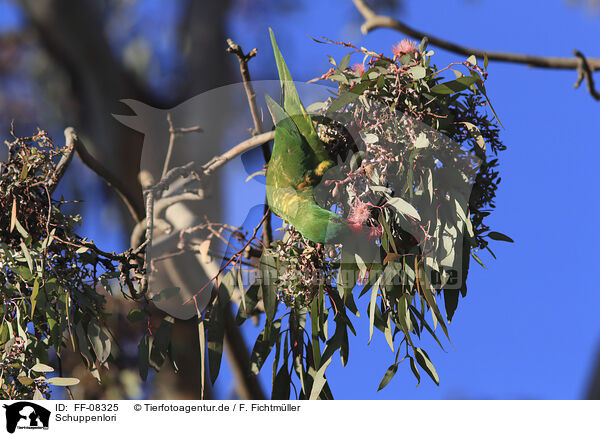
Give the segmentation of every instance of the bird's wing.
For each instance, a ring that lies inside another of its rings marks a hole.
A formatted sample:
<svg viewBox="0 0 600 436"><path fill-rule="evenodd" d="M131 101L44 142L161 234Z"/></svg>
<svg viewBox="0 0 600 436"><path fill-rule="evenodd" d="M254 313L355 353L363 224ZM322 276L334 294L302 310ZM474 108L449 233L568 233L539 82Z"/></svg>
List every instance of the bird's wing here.
<svg viewBox="0 0 600 436"><path fill-rule="evenodd" d="M268 107L276 126L275 131L274 145L271 158L267 171L267 183L282 188L286 188L290 187L296 189L304 182L311 171L313 171L317 164L317 160L313 151L295 124L282 107L277 104L269 95L265 96Z"/></svg>
<svg viewBox="0 0 600 436"><path fill-rule="evenodd" d="M289 70L277 45L273 31L269 28L272 45L275 57L283 95L284 108L286 112L293 120L301 134L302 134L315 154L319 163L326 161L331 161L328 153L323 143L319 138L313 123L309 115L301 102Z"/></svg>
<svg viewBox="0 0 600 436"><path fill-rule="evenodd" d="M276 126L273 151L267 168L266 179L266 186L267 200L274 213L290 222L294 221L296 217L300 198L297 191L311 189L306 182L312 180L312 176L316 163L316 158L312 150L297 128L295 124L282 107L267 95L266 102Z"/></svg>

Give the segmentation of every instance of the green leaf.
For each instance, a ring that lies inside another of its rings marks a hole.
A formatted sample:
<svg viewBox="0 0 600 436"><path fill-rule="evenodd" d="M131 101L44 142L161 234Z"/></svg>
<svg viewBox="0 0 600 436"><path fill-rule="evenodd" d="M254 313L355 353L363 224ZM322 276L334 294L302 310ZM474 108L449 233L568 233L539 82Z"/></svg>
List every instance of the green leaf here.
<svg viewBox="0 0 600 436"><path fill-rule="evenodd" d="M487 236L494 240L507 242L514 243L513 239L499 232L494 231L490 231Z"/></svg>
<svg viewBox="0 0 600 436"><path fill-rule="evenodd" d="M386 326L384 330L385 337L388 344L392 351L392 352L396 351L394 350L393 339L393 334L391 322L391 317L388 316Z"/></svg>
<svg viewBox="0 0 600 436"><path fill-rule="evenodd" d="M343 72L348 66L351 58L351 54L349 53L345 55L340 62L338 68L339 71Z"/></svg>
<svg viewBox="0 0 600 436"><path fill-rule="evenodd" d="M425 319L418 311L414 306L411 306L410 309L412 315L416 318L421 321L421 332L423 328L425 328L435 340L442 350L444 350L444 348L433 330L426 321Z"/></svg>
<svg viewBox="0 0 600 436"><path fill-rule="evenodd" d="M46 380L49 384L56 386L71 386L79 384L80 380L76 378L73 378L53 377Z"/></svg>
<svg viewBox="0 0 600 436"><path fill-rule="evenodd" d="M37 300L39 289L39 282L37 277L35 280L30 298L31 304L31 318L33 318L37 302Z"/></svg>
<svg viewBox="0 0 600 436"><path fill-rule="evenodd" d="M31 385L33 383L33 379L29 378L31 377L24 376L20 376L22 377L18 377L18 380L22 385L27 386Z"/></svg>
<svg viewBox="0 0 600 436"><path fill-rule="evenodd" d="M382 389L389 383L396 373L398 368L398 363L395 363L390 366L387 370L384 376L379 385L378 390L378 391Z"/></svg>
<svg viewBox="0 0 600 436"><path fill-rule="evenodd" d="M317 102L310 104L306 109L308 113L313 113L318 112L323 109L327 107L327 103L325 102Z"/></svg>
<svg viewBox="0 0 600 436"><path fill-rule="evenodd" d="M206 347L205 330L204 321L199 312L197 319L198 325L198 332L199 346L200 360L201 382L200 388L201 392L201 399L204 399L205 383L205 368L206 364L205 351Z"/></svg>
<svg viewBox="0 0 600 436"><path fill-rule="evenodd" d="M481 150L485 152L486 150L486 145L485 140L482 135L480 130L477 126L472 123L468 122L464 122L464 124L467 128L469 132L475 139L478 145L481 149Z"/></svg>
<svg viewBox="0 0 600 436"><path fill-rule="evenodd" d="M143 381L146 381L148 373L149 365L149 350L150 352L149 343L149 336L145 334L142 337L138 345L138 368L140 376Z"/></svg>
<svg viewBox="0 0 600 436"><path fill-rule="evenodd" d="M397 210L404 215L407 215L419 220L421 219L419 214L417 210L409 203L403 199L399 197L388 197L388 204L395 208Z"/></svg>
<svg viewBox="0 0 600 436"><path fill-rule="evenodd" d="M244 294L245 304L245 309L241 303L236 316L236 323L240 325L252 314L255 309L259 299L258 295L260 288L260 284L257 280L257 282L253 283Z"/></svg>
<svg viewBox="0 0 600 436"><path fill-rule="evenodd" d="M21 235L24 239L26 239L30 237L29 233L23 228L18 219L16 219L16 217L14 222L17 230Z"/></svg>
<svg viewBox="0 0 600 436"><path fill-rule="evenodd" d="M420 348L415 348L415 357L419 365L425 370L435 383L439 386L439 378L435 369L426 352Z"/></svg>
<svg viewBox="0 0 600 436"><path fill-rule="evenodd" d="M435 296L431 288L426 274L421 264L418 269L419 278L419 282L424 295L425 300L432 311L434 316L434 321L436 318L449 341L450 341L449 335L444 321L437 305L436 301Z"/></svg>
<svg viewBox="0 0 600 436"><path fill-rule="evenodd" d="M407 299L407 295L402 295L398 303L398 312L399 326L405 336L410 346L414 347L410 336L410 332L412 329L412 323L410 318L409 303Z"/></svg>
<svg viewBox="0 0 600 436"><path fill-rule="evenodd" d="M28 266L31 272L35 271L34 270L34 267L32 259L29 251L26 245L22 240L20 243L20 247L25 258Z"/></svg>
<svg viewBox="0 0 600 436"><path fill-rule="evenodd" d="M281 320L276 320L269 326L266 326L260 334L256 341L251 354L250 361L250 369L255 375L258 374L274 345L276 340L279 340L280 334ZM267 335L266 330L270 326L271 330ZM268 336L268 340L264 338Z"/></svg>
<svg viewBox="0 0 600 436"><path fill-rule="evenodd" d="M325 371L328 366L331 362L331 358L325 362L319 369L314 376L313 381L312 387L309 399L314 400L318 399L321 392L327 381L325 377Z"/></svg>
<svg viewBox="0 0 600 436"><path fill-rule="evenodd" d="M371 295L369 306L369 343L371 341L373 333L373 328L375 320L375 316L376 300L379 290L382 274L377 279L372 288Z"/></svg>
<svg viewBox="0 0 600 436"><path fill-rule="evenodd" d="M111 347L111 343L110 338L106 332L101 328L95 320L93 320L88 324L87 331L87 335L93 350L96 355L97 359L102 363L106 361L110 355Z"/></svg>
<svg viewBox="0 0 600 436"><path fill-rule="evenodd" d="M18 336L22 338L25 341L26 345L28 341L27 338L27 334L25 330L23 328L21 324L21 316L19 307L17 304L16 309L16 314L17 330Z"/></svg>
<svg viewBox="0 0 600 436"><path fill-rule="evenodd" d="M169 345L171 344L172 330L175 321L173 317L169 316L165 316L161 322L159 328L154 331L153 336L152 348L150 354L150 365L157 371L159 371L163 364L168 354Z"/></svg>
<svg viewBox="0 0 600 436"><path fill-rule="evenodd" d="M488 269L487 268L483 262L482 262L476 254L471 251L471 255L480 265L486 269Z"/></svg>
<svg viewBox="0 0 600 436"><path fill-rule="evenodd" d="M372 133L367 133L361 130L360 135L365 144L374 144L378 142L380 138L376 135Z"/></svg>
<svg viewBox="0 0 600 436"><path fill-rule="evenodd" d="M414 360L412 356L409 356L410 360L410 367L414 375L417 379L417 383L416 388L420 383L420 374Z"/></svg>
<svg viewBox="0 0 600 436"><path fill-rule="evenodd" d="M318 298L313 298L313 301L311 302L310 315L311 326L312 346L313 359L315 363L315 367L319 369L321 362L320 342L319 335L320 328L319 319L319 302Z"/></svg>
<svg viewBox="0 0 600 436"><path fill-rule="evenodd" d="M491 101L487 95L485 88L485 86L483 83L480 79L479 74L471 70L471 74L475 77L479 78L479 79L476 83L477 87L483 95L484 95L489 106L496 119L501 127L504 128L504 127L496 113L491 102Z"/></svg>
<svg viewBox="0 0 600 436"><path fill-rule="evenodd" d="M450 323L457 308L459 299L459 291L455 289L444 289L443 293L446 312L446 316L448 323Z"/></svg>
<svg viewBox="0 0 600 436"><path fill-rule="evenodd" d="M20 176L20 179L21 181L26 179L28 174L29 165L26 163L24 163L22 169Z"/></svg>
<svg viewBox="0 0 600 436"><path fill-rule="evenodd" d="M342 93L332 102L327 111L327 115L330 116L337 111L351 103L355 100L367 90L372 82L368 81L363 81L353 87L349 90Z"/></svg>
<svg viewBox="0 0 600 436"><path fill-rule="evenodd" d="M221 304L217 304L211 309L207 325L207 345L210 380L214 384L218 375L222 358L224 335L225 331L224 314L221 312L223 309L227 310L227 305L223 308Z"/></svg>
<svg viewBox="0 0 600 436"><path fill-rule="evenodd" d="M272 400L288 400L290 396L291 375L287 367L287 361L279 370L277 374L273 380L273 387L271 397Z"/></svg>
<svg viewBox="0 0 600 436"><path fill-rule="evenodd" d="M31 369L32 371L37 372L53 372L54 370L53 368L49 366L42 363L36 363Z"/></svg>
<svg viewBox="0 0 600 436"><path fill-rule="evenodd" d="M426 76L426 70L424 67L420 66L416 66L409 69L408 68L408 72L412 77L414 81L416 81L422 79Z"/></svg>
<svg viewBox="0 0 600 436"><path fill-rule="evenodd" d="M7 323L2 323L0 326L0 345L4 345L8 340L10 336L8 325L10 325Z"/></svg>
<svg viewBox="0 0 600 436"><path fill-rule="evenodd" d="M277 272L277 266L275 257L264 254L262 255L260 263L260 287L262 294L266 317L269 322L274 319L277 308L278 299L276 293L276 286L274 282Z"/></svg>
<svg viewBox="0 0 600 436"><path fill-rule="evenodd" d="M29 268L24 266L17 266L12 268L14 272L18 274L21 278L23 281L28 282L32 280L34 276Z"/></svg>
<svg viewBox="0 0 600 436"><path fill-rule="evenodd" d="M435 94L443 95L447 95L463 91L467 89L472 85L480 80L479 78L471 76L465 76L454 80L437 85L431 88L431 92Z"/></svg>

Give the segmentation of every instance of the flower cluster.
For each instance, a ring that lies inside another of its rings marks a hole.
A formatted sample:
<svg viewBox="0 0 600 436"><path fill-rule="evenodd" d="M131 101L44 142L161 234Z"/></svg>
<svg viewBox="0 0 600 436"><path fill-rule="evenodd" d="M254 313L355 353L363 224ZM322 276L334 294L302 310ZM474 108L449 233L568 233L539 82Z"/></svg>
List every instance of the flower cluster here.
<svg viewBox="0 0 600 436"><path fill-rule="evenodd" d="M8 157L0 166L0 312L3 321L0 327L0 353L2 357L0 376L0 398L31 399L34 392L39 399L47 390L40 372L33 369L48 362L48 350L53 349L59 355L66 345L63 335L69 332L73 341L79 344L80 351L89 368L95 368L98 361L102 363L109 357L108 353L96 354L101 348L91 346L91 342L101 340L109 350L107 332L97 326L103 315L106 299L97 290L97 286L108 279L119 277L116 255L102 252L91 242L79 236L74 229L81 221L78 215L63 214L61 208L65 202L52 199L52 193L64 171L64 156L74 152L66 147L56 146L44 131L40 130L30 137L13 137L13 141L7 141ZM33 330L26 327L33 325Z"/></svg>
<svg viewBox="0 0 600 436"><path fill-rule="evenodd" d="M279 300L289 307L307 307L320 289L327 291L331 288L332 277L334 273L331 257L338 257L337 251L333 249L327 251L323 245L313 243L305 238L297 231L290 229L286 241L275 241L270 251L278 260L278 267L276 272L275 283L277 287Z"/></svg>

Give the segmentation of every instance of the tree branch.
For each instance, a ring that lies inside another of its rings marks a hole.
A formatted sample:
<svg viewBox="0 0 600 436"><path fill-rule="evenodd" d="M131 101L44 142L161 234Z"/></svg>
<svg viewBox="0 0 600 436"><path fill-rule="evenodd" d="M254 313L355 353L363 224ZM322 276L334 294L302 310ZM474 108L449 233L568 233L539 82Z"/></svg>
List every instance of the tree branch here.
<svg viewBox="0 0 600 436"><path fill-rule="evenodd" d="M67 127L64 132L67 146L74 147L75 151L83 163L98 175L111 187L116 191L126 205L134 220L138 222L142 220L144 216L143 212L135 206L137 203L131 195L129 190L122 184L120 180L115 177L97 160L89 153L73 127Z"/></svg>
<svg viewBox="0 0 600 436"><path fill-rule="evenodd" d="M227 39L228 47L226 51L235 54L238 59L240 70L248 100L254 124L254 130L253 134L259 134L263 132L262 122L260 116L256 103L256 95L253 88L248 67L249 60L257 55L257 49L255 48L245 55L241 47L230 39Z"/></svg>
<svg viewBox="0 0 600 436"><path fill-rule="evenodd" d="M600 69L600 59L594 58L585 59L581 53L576 51L575 58L557 57L548 57L496 51L489 51L468 47L451 42L412 28L395 18L379 15L368 6L365 0L352 0L357 9L365 20L361 27L361 31L365 34L375 29L383 27L392 29L419 40L426 38L431 44L454 53L467 56L474 55L481 58L485 56L490 60L494 61L516 63L540 68L576 70L580 73L576 88L584 76L587 80L588 89L593 97L598 100L598 94L594 89L593 80L590 80L594 71ZM581 65L585 63L585 68Z"/></svg>
<svg viewBox="0 0 600 436"><path fill-rule="evenodd" d="M168 147L166 156L163 168L162 177L166 174L170 166L170 164L176 137L183 134L194 132L203 132L203 130L198 126L191 127L187 128L175 128L173 124L170 112L167 115L167 120L169 127L169 132L170 134Z"/></svg>
<svg viewBox="0 0 600 436"><path fill-rule="evenodd" d="M593 70L590 68L588 60L585 57L580 51L574 49L574 55L578 58L579 62L578 73L578 77L574 87L578 88L585 77L588 91L593 98L600 101L600 94L595 88L593 76Z"/></svg>
<svg viewBox="0 0 600 436"><path fill-rule="evenodd" d="M234 53L237 57L239 62L240 70L254 124L254 129L252 133L256 135L263 132L263 127L256 102L256 95L253 88L248 67L249 60L256 55L257 49L255 48L245 55L242 48L231 39L227 39L228 48L226 52ZM271 213L266 200L264 212L268 214L267 219L263 228L263 243L268 247L272 240ZM261 146L265 163L270 161L271 154L268 144L266 143Z"/></svg>
<svg viewBox="0 0 600 436"><path fill-rule="evenodd" d="M48 184L48 191L50 195L52 194L58 185L71 161L75 150L75 146L74 142L71 137L66 137L65 148L63 152L63 155L60 160L56 167Z"/></svg>
<svg viewBox="0 0 600 436"><path fill-rule="evenodd" d="M154 207L158 207L158 203L163 200L169 202L169 197L159 200L154 205L154 201L162 191L166 190L176 178L196 173L197 177L208 177L216 170L239 155L253 148L266 143L274 138L274 130L264 133L258 134L238 144L219 156L215 156L202 166L192 161L182 166L173 168L165 173L159 182L146 189L146 218L145 222L146 240L149 241L151 237L151 231L155 212ZM265 395L255 375L250 372L249 365L249 354L244 340L231 312L231 308L229 304L225 310L225 332L226 336L225 345L234 372L238 380L238 394L245 399L264 399ZM140 221L132 234L132 240L141 238L144 224ZM147 285L147 280L145 276L141 284L144 292ZM145 257L145 270L148 271L148 261ZM171 137L175 136L172 132Z"/></svg>
<svg viewBox="0 0 600 436"><path fill-rule="evenodd" d="M179 167L175 167L168 171L162 179L150 189L157 193L166 190L173 181L179 177L186 176L194 172L202 176L208 176L228 162L243 153L249 150L273 139L274 137L274 131L270 131L252 137L238 144L222 154L214 157L206 163L201 165L193 161Z"/></svg>
<svg viewBox="0 0 600 436"><path fill-rule="evenodd" d="M182 166L171 168L159 182L155 184L151 181L146 181L142 183L146 191L151 190L154 196L165 190L179 177L185 177L190 175L190 173L196 173L201 176L209 176L216 170L241 154L253 148L268 142L274 138L274 131L270 131L252 137L238 144L222 154L214 157L206 163L202 165L195 162L190 162ZM141 242L148 225L147 220L139 220L131 234L131 246L136 248ZM189 197L184 199L198 199Z"/></svg>

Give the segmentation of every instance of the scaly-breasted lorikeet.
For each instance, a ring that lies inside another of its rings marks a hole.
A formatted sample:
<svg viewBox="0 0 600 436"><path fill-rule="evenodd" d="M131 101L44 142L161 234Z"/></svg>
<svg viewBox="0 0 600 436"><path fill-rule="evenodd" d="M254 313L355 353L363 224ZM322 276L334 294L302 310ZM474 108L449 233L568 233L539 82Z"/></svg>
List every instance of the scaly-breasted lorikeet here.
<svg viewBox="0 0 600 436"><path fill-rule="evenodd" d="M283 108L267 95L266 101L275 124L275 132L274 145L266 173L266 194L268 203L272 211L290 224L306 238L316 243L332 243L373 244L369 241L367 229L358 224L347 221L340 216L318 205L314 197L314 189L319 183L324 173L335 165L323 143L320 139L309 115L301 102L289 71L279 50L272 30L270 30L271 38L283 94Z"/></svg>

